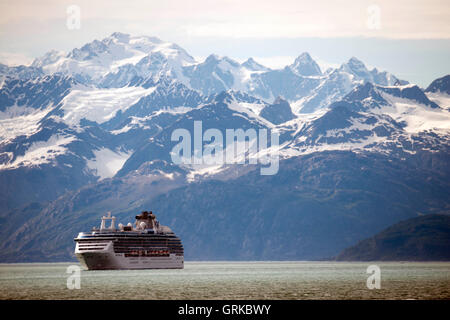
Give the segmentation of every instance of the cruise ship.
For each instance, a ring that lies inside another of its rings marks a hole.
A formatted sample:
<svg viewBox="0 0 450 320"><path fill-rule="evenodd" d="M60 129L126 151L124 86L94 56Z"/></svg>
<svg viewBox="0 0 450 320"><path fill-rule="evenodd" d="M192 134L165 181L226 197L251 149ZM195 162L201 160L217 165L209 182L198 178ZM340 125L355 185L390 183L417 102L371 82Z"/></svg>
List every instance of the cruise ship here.
<svg viewBox="0 0 450 320"><path fill-rule="evenodd" d="M75 255L85 269L92 270L123 269L180 269L184 267L184 251L181 241L172 231L169 227L160 225L155 216L152 212L143 211L142 213L136 216L136 221L134 226L130 223L127 225L118 224L118 228L114 227L116 218L109 213L101 218L101 224L100 228L94 227L91 232L80 232L74 240L76 242ZM108 219L111 225L107 227Z"/></svg>

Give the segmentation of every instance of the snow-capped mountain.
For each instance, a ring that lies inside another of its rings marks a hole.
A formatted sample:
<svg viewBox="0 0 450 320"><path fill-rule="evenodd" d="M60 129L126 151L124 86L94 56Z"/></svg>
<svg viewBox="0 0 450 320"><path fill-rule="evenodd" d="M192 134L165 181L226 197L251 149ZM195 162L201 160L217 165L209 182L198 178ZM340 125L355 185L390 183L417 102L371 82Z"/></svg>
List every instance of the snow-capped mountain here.
<svg viewBox="0 0 450 320"><path fill-rule="evenodd" d="M384 71L370 70L354 56L339 67L323 72L309 53L303 53L289 65L280 69L270 69L250 58L243 63L213 54L198 62L179 46L156 38L115 33L101 41L96 40L68 53L52 51L34 61L31 66L11 67L1 65L0 108L0 221L13 235L2 236L2 259L11 260L21 246L13 246L16 240L21 243L26 253L37 244L25 245L34 237L53 244L60 257L69 257L54 239L40 239L41 228L59 228L57 223L69 211L73 220L72 228L83 227L91 214L112 205L119 215L140 209L142 205L155 205L167 211L174 225L184 231L195 257L209 258L202 253L221 249L219 242L196 246L196 242L207 239L209 231L202 228L227 212L237 222L232 229L220 224L223 242L236 246L241 258L267 258L271 252L286 252L278 258L300 258L323 257L334 253L390 223L420 212L446 212L448 207L450 132L449 76L434 81L425 91ZM173 147L172 132L181 128L194 135L194 121L201 121L203 130L218 129L224 136L227 129L263 129L279 135L279 144L243 154L233 163L205 165L175 164L170 157ZM188 208L201 223L197 228L201 239L196 239L183 226L177 212ZM279 155L279 174L267 178L258 174L264 158ZM23 220L16 212L27 212L35 221L17 232L12 226ZM273 232L272 242L261 239L261 233L268 228ZM217 215L197 215L195 203L206 212L210 209ZM281 239L285 231L296 246L287 245ZM298 241L297 224L304 235L306 245ZM235 243L226 239L226 234L233 234L240 240ZM60 230L65 242L73 230ZM309 224L323 231L312 235ZM349 226L366 231L347 231ZM305 215L294 214L299 206ZM283 221L273 220L272 211ZM367 221L359 215L368 211ZM384 209L377 218L379 205ZM420 202L420 191L425 199ZM212 198L206 196L211 189Z"/></svg>
<svg viewBox="0 0 450 320"><path fill-rule="evenodd" d="M141 76L145 78L152 76L165 76L172 75L176 77L181 77L180 67L195 63L193 58L183 49L176 44L165 42L155 37L139 36L132 36L117 32L100 41L96 40L81 47L74 49L66 55L53 51L40 58L35 59L31 66L41 68L45 72L50 74L58 72L71 75L85 84L101 83L105 86L122 86L127 84L124 78L129 77L130 81L134 75ZM117 83L112 80L115 76ZM123 75L128 71L128 75Z"/></svg>
<svg viewBox="0 0 450 320"><path fill-rule="evenodd" d="M242 64L228 57L222 57L212 54L203 61L197 61L178 45L163 41L155 37L135 36L119 33L114 33L101 41L96 40L66 54L56 51L51 51L33 62L32 67L49 74L57 72L70 75L81 83L109 88L113 87L136 86L149 79L156 82L162 77L175 79L189 88L196 90L205 95L231 90L246 92L256 97L272 102L280 95L292 103L294 112L312 112L318 108L324 107L341 98L362 82L367 81L382 85L407 84L386 71L380 72L375 68L369 71L362 62L353 57L338 68L323 74L318 65L307 52L300 54L291 65L279 70L271 70L250 58Z"/></svg>
<svg viewBox="0 0 450 320"><path fill-rule="evenodd" d="M49 75L38 74L30 79L30 73L6 77L0 93L2 170L10 170L16 168L52 164L58 166L58 157L69 152L82 161L89 176L102 178L111 177L125 167L127 160L139 146L135 136L150 138L183 117L190 119L207 105L216 101L219 92L228 90L233 104L239 109L227 108L240 117L255 119L269 128L275 127L286 136L288 130L295 130L292 140L283 147L283 154L302 154L316 150L351 148L359 143L363 148L383 139L378 137L374 142L367 138L365 142L351 143L346 147L341 144L331 147L329 133L308 137L308 132L312 132L310 121L323 121L339 111L333 107L340 103L352 104L350 112L359 112L394 105L386 96L409 100L404 105L424 105L439 109L417 86L407 85L389 73L367 69L363 63L354 57L336 69L323 74L317 64L308 53L302 53L291 65L279 70L272 70L261 65L251 58L241 64L227 57L211 55L202 62L197 62L182 48L154 37L138 37L120 33L115 33L101 41L96 40L66 54L54 50L35 60L30 68L43 71ZM407 122L406 115L402 113L393 120L402 123ZM375 126L366 126L366 133L372 132ZM222 121L225 114L217 114L217 121ZM79 146L87 141L87 145L81 150ZM445 112L440 118L447 120ZM44 130L52 133L43 136ZM327 143L322 147L324 136Z"/></svg>
<svg viewBox="0 0 450 320"><path fill-rule="evenodd" d="M450 113L430 101L417 86L406 85L401 87L394 87L376 86L369 82L354 89L341 100L330 105L330 110L319 118L304 122L296 132L293 140L284 151L288 156L308 154L312 152L342 150L350 150L354 152L370 152L385 153L393 157L404 157L404 154L414 154L422 150L436 152L447 150L450 136ZM421 100L416 99L419 94Z"/></svg>
<svg viewBox="0 0 450 320"><path fill-rule="evenodd" d="M428 98L443 108L450 109L450 76L448 75L441 78L434 80L428 87L425 91Z"/></svg>
<svg viewBox="0 0 450 320"><path fill-rule="evenodd" d="M296 101L296 108L304 113L312 112L321 108L325 107L334 102L342 98L353 89L364 82L370 82L379 85L388 86L403 85L408 83L399 79L387 72L380 72L375 68L369 71L363 62L352 56L348 62L344 63L337 69L328 72L326 76L320 82L316 87L311 90L311 93Z"/></svg>
<svg viewBox="0 0 450 320"><path fill-rule="evenodd" d="M290 67L294 72L295 73L301 76L318 76L323 75L319 66L311 57L307 52L303 52L300 56L296 58L294 62Z"/></svg>
<svg viewBox="0 0 450 320"><path fill-rule="evenodd" d="M296 118L292 111L291 107L288 102L280 97L278 97L273 103L273 104L265 106L260 112L259 115L264 118L270 122L274 124L280 124Z"/></svg>
<svg viewBox="0 0 450 320"><path fill-rule="evenodd" d="M41 68L34 67L30 66L8 66L0 63L0 87L3 86L5 80L9 78L25 80L26 79L30 79L38 77L44 75L44 74Z"/></svg>
<svg viewBox="0 0 450 320"><path fill-rule="evenodd" d="M446 75L445 77L439 78L435 80L427 87L426 92L439 93L450 95L450 75Z"/></svg>

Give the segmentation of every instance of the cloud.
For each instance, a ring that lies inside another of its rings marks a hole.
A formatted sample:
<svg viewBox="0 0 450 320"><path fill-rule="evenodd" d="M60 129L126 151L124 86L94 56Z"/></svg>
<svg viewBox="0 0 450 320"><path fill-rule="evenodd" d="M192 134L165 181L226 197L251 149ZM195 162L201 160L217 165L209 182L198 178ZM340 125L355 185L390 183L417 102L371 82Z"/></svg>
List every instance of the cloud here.
<svg viewBox="0 0 450 320"><path fill-rule="evenodd" d="M2 63L10 66L25 65L29 65L33 62L33 58L23 54L19 53L4 52L0 52L0 63Z"/></svg>
<svg viewBox="0 0 450 320"><path fill-rule="evenodd" d="M106 21L117 30L123 30L124 25L133 30L158 30L160 36L171 37L180 32L189 37L268 38L329 37L374 37L400 39L412 39L433 38L450 39L450 2L439 0L424 1L420 0L362 0L358 1L344 0L318 0L314 1L286 0L271 1L253 0L242 1L238 0L213 1L205 0L179 1L174 0L156 1L133 0L123 1L98 0L94 1L88 0L46 0L35 2L20 0L3 0L0 4L0 29L13 32L12 28L6 28L10 24L26 23L32 21L65 20L67 7L74 4L80 7L82 20ZM37 32L36 28L28 27L29 35Z"/></svg>

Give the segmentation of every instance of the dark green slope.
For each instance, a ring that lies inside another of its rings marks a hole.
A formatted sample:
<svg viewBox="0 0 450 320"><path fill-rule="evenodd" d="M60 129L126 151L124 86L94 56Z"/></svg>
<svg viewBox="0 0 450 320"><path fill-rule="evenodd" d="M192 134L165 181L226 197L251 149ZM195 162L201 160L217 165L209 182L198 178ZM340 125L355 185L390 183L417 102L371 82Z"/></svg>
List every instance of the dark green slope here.
<svg viewBox="0 0 450 320"><path fill-rule="evenodd" d="M372 237L361 241L356 245L346 249L337 256L337 260L346 261L450 261L450 216L446 215L431 214L402 221L386 229Z"/></svg>

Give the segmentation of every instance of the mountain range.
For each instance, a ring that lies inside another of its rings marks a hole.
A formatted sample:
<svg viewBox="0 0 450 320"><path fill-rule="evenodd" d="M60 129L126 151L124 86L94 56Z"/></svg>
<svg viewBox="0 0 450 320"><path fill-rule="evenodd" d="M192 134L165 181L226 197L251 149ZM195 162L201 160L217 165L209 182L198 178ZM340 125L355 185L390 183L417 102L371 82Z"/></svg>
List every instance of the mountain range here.
<svg viewBox="0 0 450 320"><path fill-rule="evenodd" d="M183 240L187 259L281 260L292 259L321 259L335 256L343 250L399 221L425 214L448 214L450 206L450 171L448 166L450 146L450 75L437 79L424 89L376 68L370 70L354 56L336 68L323 71L308 53L301 53L292 64L280 69L267 68L250 58L243 63L213 54L199 62L178 45L152 37L114 33L101 41L96 40L68 53L52 51L35 60L30 66L0 66L0 223L2 227L0 250L0 261L61 261L73 259L73 239L79 231L91 229L106 211L110 211L123 222L128 222L138 211L152 209L163 224L169 225ZM225 134L227 129L266 130L279 136L279 144L246 154L248 161L209 165L175 164L170 156L174 146L171 133L181 128L195 135L194 121L201 121L204 130L217 129ZM280 158L277 174L266 176L259 174L264 161L254 161L275 154Z"/></svg>

